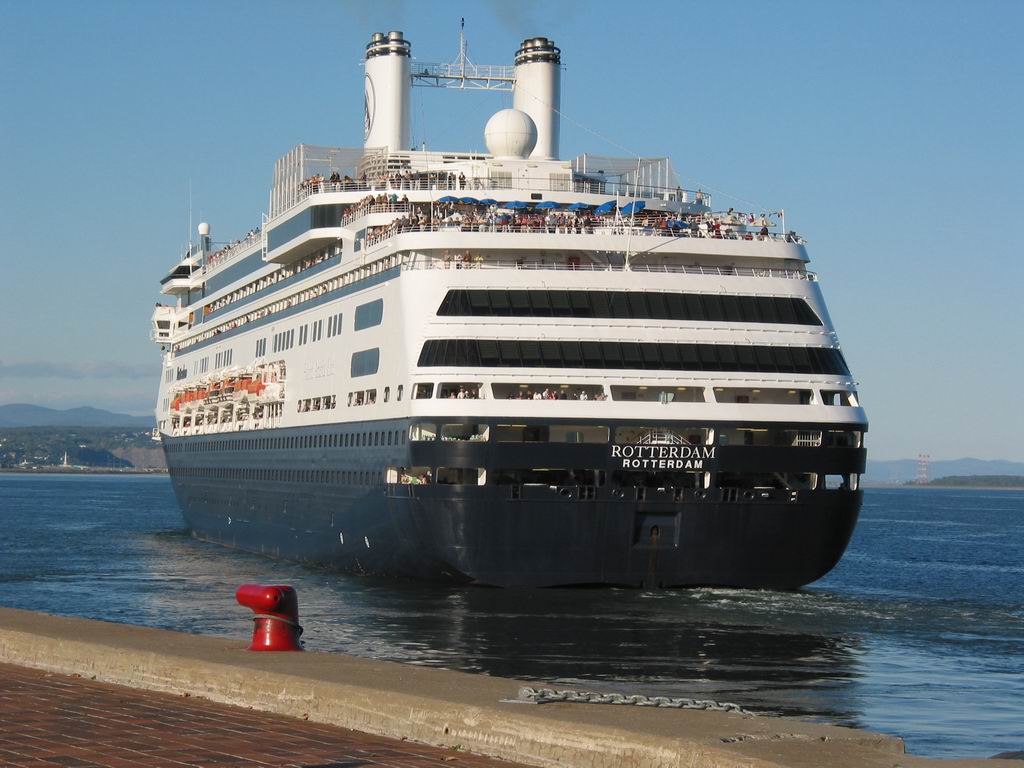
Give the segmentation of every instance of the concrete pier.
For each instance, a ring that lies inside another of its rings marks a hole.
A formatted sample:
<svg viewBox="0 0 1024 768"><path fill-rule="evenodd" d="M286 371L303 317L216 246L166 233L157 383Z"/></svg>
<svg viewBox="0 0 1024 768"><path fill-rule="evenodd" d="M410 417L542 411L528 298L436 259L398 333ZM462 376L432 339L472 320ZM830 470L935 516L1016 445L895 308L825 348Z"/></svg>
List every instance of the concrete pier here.
<svg viewBox="0 0 1024 768"><path fill-rule="evenodd" d="M195 697L354 730L536 766L670 768L819 768L913 768L920 766L1019 768L1020 762L999 760L932 760L905 755L901 739L859 730L809 723L793 718L759 717L717 712L571 704L522 705L502 702L516 697L521 681L322 653L249 653L242 621L238 640L203 636L0 608L0 662L146 690Z"/></svg>

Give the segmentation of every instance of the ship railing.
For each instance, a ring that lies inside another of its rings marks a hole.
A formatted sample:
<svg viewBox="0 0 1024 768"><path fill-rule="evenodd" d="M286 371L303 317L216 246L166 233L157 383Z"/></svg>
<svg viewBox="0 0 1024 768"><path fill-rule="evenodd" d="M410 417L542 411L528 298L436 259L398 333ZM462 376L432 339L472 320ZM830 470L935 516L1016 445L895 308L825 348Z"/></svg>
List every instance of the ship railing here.
<svg viewBox="0 0 1024 768"><path fill-rule="evenodd" d="M587 272L627 272L625 265L594 262L548 263L498 259L464 260L453 257L446 259L410 259L401 266L405 270L471 269L500 269ZM706 265L655 265L634 263L629 266L628 272L681 274L712 276L727 276L788 279L818 281L815 273L803 270Z"/></svg>
<svg viewBox="0 0 1024 768"><path fill-rule="evenodd" d="M735 230L719 233L706 233L698 229L633 226L623 223L605 222L558 225L542 223L519 225L473 221L455 221L451 221L429 224L412 224L404 226L385 225L385 231L368 235L365 239L365 247L371 247L399 234L433 232L457 232L502 234L597 235L615 235L637 237L660 237L670 239L692 238L697 239L746 241L757 242L779 242L803 244L804 240L797 235L777 233L762 234Z"/></svg>
<svg viewBox="0 0 1024 768"><path fill-rule="evenodd" d="M339 226L344 227L354 221L371 214L380 213L409 213L412 209L412 205L408 203L395 202L397 203L382 203L360 206L346 213L342 218Z"/></svg>
<svg viewBox="0 0 1024 768"><path fill-rule="evenodd" d="M203 269L204 273L209 273L219 268L234 259L243 252L258 243L262 242L263 234L261 230L251 233L241 240L237 242L222 248L217 251L206 256Z"/></svg>
<svg viewBox="0 0 1024 768"><path fill-rule="evenodd" d="M539 192L568 192L616 197L658 199L689 204L708 209L712 207L712 196L700 190L690 190L679 187L666 187L582 178L570 178L569 171L542 176L513 178L501 177L477 177L465 178L445 172L420 174L413 178L394 177L374 180L323 181L307 179L299 185L298 196L289 208L313 194L358 191L373 192L432 191L469 193L494 190L505 190Z"/></svg>

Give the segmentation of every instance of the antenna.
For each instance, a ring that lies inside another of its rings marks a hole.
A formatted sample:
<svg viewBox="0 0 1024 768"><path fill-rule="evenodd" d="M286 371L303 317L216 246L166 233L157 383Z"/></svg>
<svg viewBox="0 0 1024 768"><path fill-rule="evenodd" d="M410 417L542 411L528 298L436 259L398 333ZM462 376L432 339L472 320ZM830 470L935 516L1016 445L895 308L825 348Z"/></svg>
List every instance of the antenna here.
<svg viewBox="0 0 1024 768"><path fill-rule="evenodd" d="M465 76L465 66L468 59L467 49L464 31L465 23L464 17L460 17L459 49L459 54L458 63L461 64L461 69L463 77Z"/></svg>

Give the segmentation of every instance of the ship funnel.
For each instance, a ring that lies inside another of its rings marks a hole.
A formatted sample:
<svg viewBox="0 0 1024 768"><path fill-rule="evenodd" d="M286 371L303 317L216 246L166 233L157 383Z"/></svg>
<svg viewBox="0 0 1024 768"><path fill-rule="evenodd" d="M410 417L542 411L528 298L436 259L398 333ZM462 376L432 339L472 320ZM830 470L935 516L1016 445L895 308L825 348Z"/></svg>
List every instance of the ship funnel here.
<svg viewBox="0 0 1024 768"><path fill-rule="evenodd" d="M410 67L411 45L399 30L386 33L374 33L366 48L365 65L364 120L365 131L363 144L367 148L385 148L389 151L408 150L411 146L411 86Z"/></svg>
<svg viewBox="0 0 1024 768"><path fill-rule="evenodd" d="M560 49L555 46L553 40L543 37L525 39L515 55L515 81L513 95L513 108L529 114L536 126L537 132L537 144L530 155L531 159L557 159L559 150L560 74Z"/></svg>

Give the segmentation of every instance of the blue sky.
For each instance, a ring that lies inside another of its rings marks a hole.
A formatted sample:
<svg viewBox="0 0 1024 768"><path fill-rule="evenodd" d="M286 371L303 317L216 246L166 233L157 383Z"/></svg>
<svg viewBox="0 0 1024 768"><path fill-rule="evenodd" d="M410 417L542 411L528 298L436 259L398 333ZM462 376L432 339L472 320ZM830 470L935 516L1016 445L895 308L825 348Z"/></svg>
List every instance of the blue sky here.
<svg viewBox="0 0 1024 768"><path fill-rule="evenodd" d="M786 208L789 226L803 233L871 420L868 444L873 458L971 456L1024 460L1020 292L1024 284L1016 227L1021 221L1021 148L1024 2L699 3L497 2L31 2L0 1L0 261L4 326L0 338L0 401L70 407L85 404L139 413L152 409L160 353L148 340L149 317L162 277L188 238L190 182L194 222L210 220L216 239L232 239L257 224L267 204L273 161L298 142L355 147L362 142L361 52L373 30L403 29L420 61L447 61L456 55L459 18L465 16L471 57L479 63L508 63L523 37L547 34L563 49L562 154L669 154L685 186L715 190L721 206ZM510 103L506 95L414 89L414 139L436 149L483 149L482 128L490 114Z"/></svg>

